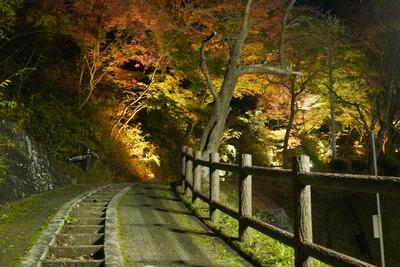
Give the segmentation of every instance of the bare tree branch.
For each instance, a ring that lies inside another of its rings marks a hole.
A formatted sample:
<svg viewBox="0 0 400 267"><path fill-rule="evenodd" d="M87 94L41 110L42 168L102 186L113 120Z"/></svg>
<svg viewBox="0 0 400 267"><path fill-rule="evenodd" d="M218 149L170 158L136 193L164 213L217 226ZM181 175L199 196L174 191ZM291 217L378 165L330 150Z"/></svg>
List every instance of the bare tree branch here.
<svg viewBox="0 0 400 267"><path fill-rule="evenodd" d="M12 37L7 39L6 42L5 42L0 46L0 50L1 50L13 40L23 36L39 33L46 32L46 30L40 30L38 31L34 31L25 33L17 34L13 36Z"/></svg>
<svg viewBox="0 0 400 267"><path fill-rule="evenodd" d="M306 90L308 85L312 80L315 76L317 74L318 70L316 70L310 74L305 80L301 81L300 85L300 89L297 93L296 91L296 96L300 95L302 92Z"/></svg>
<svg viewBox="0 0 400 267"><path fill-rule="evenodd" d="M111 130L111 134L112 136L115 129L125 116L128 111L136 104L140 101L147 98L147 93L155 82L155 76L159 68L159 64L163 57L161 54L156 63L156 64L155 68L150 78L150 82L146 87L146 88L137 98L127 105L126 106L116 122L114 124ZM118 136L121 130L124 126L124 124L119 130L117 136ZM129 122L134 118L131 116L133 118L128 119L128 123ZM139 104L139 106L143 106L144 109L144 106ZM126 92L130 94L132 93L130 92ZM134 112L135 115L138 112ZM136 106L135 111L137 108Z"/></svg>
<svg viewBox="0 0 400 267"><path fill-rule="evenodd" d="M134 111L129 118L119 129L117 133L115 138L116 138L120 135L122 131L130 122L137 114L139 112L147 106L141 105L140 105L138 106L134 109Z"/></svg>
<svg viewBox="0 0 400 267"><path fill-rule="evenodd" d="M280 75L302 75L302 73L300 72L295 71L277 66L266 64L255 64L247 65L243 64L238 67L240 75L255 73L271 74Z"/></svg>
<svg viewBox="0 0 400 267"><path fill-rule="evenodd" d="M250 9L252 2L252 0L248 0L246 5L245 10L243 21L243 23L241 29L241 36L244 32L245 33L244 38L245 39L247 34L248 28L248 24L250 13Z"/></svg>
<svg viewBox="0 0 400 267"><path fill-rule="evenodd" d="M218 96L215 88L212 81L206 62L205 49L206 44L215 37L216 33L217 32L213 32L212 34L202 41L202 44L200 50L201 57L201 61L200 63L201 69L206 79L206 84L208 89L209 89L215 100L217 100Z"/></svg>
<svg viewBox="0 0 400 267"><path fill-rule="evenodd" d="M228 48L229 46L229 50L231 53L234 46L234 42L235 43L234 39L227 36L227 38L226 36L223 40L226 44L227 42Z"/></svg>
<svg viewBox="0 0 400 267"><path fill-rule="evenodd" d="M248 0L246 4L246 5L243 18L243 22L241 26L240 31L235 39L234 45L232 48L230 55L230 63L232 63L236 61L239 62L240 57L248 32L248 24L250 13L250 9L252 2L252 0Z"/></svg>
<svg viewBox="0 0 400 267"><path fill-rule="evenodd" d="M296 0L291 0L291 1L282 20L282 27L280 39L280 66L275 66L267 64L238 65L239 75L254 73L259 73L281 75L302 75L302 73L291 70L287 68L284 59L285 34L285 32L288 15L292 8ZM248 23L249 11L251 3L251 0L247 2L244 19L241 30L239 37L244 39L246 38Z"/></svg>
<svg viewBox="0 0 400 267"><path fill-rule="evenodd" d="M336 90L332 90L333 94L335 95L338 100L347 105L355 107L360 117L360 121L352 116L355 119L367 129L369 128L363 112L360 104L358 103L351 102L346 100L342 97L338 95L335 91Z"/></svg>

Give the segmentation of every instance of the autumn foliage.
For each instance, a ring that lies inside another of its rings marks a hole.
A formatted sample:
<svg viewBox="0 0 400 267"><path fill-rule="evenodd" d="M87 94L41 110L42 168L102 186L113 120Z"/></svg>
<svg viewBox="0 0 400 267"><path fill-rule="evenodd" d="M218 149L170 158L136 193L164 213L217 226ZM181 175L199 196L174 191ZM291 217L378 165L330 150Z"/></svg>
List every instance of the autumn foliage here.
<svg viewBox="0 0 400 267"><path fill-rule="evenodd" d="M209 72L217 94L223 84L233 45L242 24L246 1L155 0L151 1L130 0L126 1L108 0L91 1L77 0L39 0L25 5L21 14L33 32L37 31L40 36L40 44L18 56L27 60L18 63L25 71L15 71L11 79L8 73L1 76L0 86L9 88L11 97L17 93L16 102L29 98L30 90L24 90L25 77L37 70L73 97L74 107L81 113L92 110L112 140L116 142L126 156L144 164L149 173L155 170L170 174L177 166L170 154L178 153L183 143L198 147L201 135L216 99L208 89L205 77L200 65L200 51L203 40L215 33L203 50ZM282 165L283 159L299 153L311 154L323 168L330 160L330 130L328 110L326 35L329 30L329 16L313 9L296 4L288 16L284 50L286 67L301 72L301 76L280 76L256 73L247 73L238 79L230 104L231 111L227 117L219 149L222 154L226 153L228 145L236 145L242 153L246 147L257 147L269 156L259 161L266 165ZM381 153L394 153L398 143L398 116L395 57L396 51L394 44L392 51L385 50L382 41L398 28L390 11L377 16L384 24L377 24L373 18L364 18L365 29L355 22L348 24L359 33L357 40L351 39L345 27L336 37L333 64L338 150L339 156L351 160L364 160L368 155L368 133L373 130L380 135ZM275 0L254 0L250 8L248 31L238 65L266 64L276 66L280 65L280 40L283 20L288 2ZM368 2L363 9L374 13L374 3ZM2 51L13 55L14 51L6 43ZM341 14L346 14L344 6L338 5ZM52 58L45 64L40 63L44 57ZM256 140L256 145L249 146L249 140ZM392 44L396 43L395 37L389 40ZM382 10L389 10L386 3ZM51 54L44 50L58 51ZM4 64L10 64L7 56ZM350 10L356 5L353 0ZM2 91L3 99L8 96Z"/></svg>

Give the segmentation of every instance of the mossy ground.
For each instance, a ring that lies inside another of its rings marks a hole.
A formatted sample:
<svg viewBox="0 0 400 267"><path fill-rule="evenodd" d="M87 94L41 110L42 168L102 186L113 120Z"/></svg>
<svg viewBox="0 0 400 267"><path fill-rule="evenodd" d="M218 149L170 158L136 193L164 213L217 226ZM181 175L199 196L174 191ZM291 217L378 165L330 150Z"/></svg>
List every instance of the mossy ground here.
<svg viewBox="0 0 400 267"><path fill-rule="evenodd" d="M209 214L209 208L207 203L201 201L197 206L193 205L190 197L186 196L182 187L177 187L176 192L189 209L193 212L207 225L230 245L240 252L244 257L258 266L268 266L281 267L285 266L289 267L294 265L294 249L255 230L250 229L251 242L247 243L241 243L238 239L238 221L221 212L220 215L220 224L218 225L213 224L208 218ZM318 267L325 267L330 266L313 259L313 266ZM223 202L227 204L232 197L226 196L223 192L221 198Z"/></svg>
<svg viewBox="0 0 400 267"><path fill-rule="evenodd" d="M86 191L95 187L97 185L79 185L60 188L47 192L33 195L24 199L17 201L0 205L0 266L17 266L32 246L38 239L43 229L45 229L51 219L62 205L70 200Z"/></svg>

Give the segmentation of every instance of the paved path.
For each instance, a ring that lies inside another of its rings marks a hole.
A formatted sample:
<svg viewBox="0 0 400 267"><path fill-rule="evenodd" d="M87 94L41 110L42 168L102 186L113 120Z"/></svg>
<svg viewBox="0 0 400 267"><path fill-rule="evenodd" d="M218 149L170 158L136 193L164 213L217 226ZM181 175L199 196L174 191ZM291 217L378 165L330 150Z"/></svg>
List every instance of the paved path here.
<svg viewBox="0 0 400 267"><path fill-rule="evenodd" d="M158 266L252 266L218 238L193 215L183 205L176 197L168 185L134 184L121 201L118 210L121 226L120 233L125 266Z"/></svg>

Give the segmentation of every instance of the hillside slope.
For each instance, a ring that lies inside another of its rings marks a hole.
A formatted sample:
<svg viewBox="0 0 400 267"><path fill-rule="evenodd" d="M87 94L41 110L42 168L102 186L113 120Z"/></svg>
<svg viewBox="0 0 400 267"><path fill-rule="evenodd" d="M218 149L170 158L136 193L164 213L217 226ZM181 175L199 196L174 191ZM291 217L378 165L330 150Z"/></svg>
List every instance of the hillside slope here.
<svg viewBox="0 0 400 267"><path fill-rule="evenodd" d="M0 203L21 198L34 193L47 191L65 183L68 178L59 171L56 160L51 157L44 148L40 145L31 137L26 134L23 130L19 128L4 117L0 115Z"/></svg>

